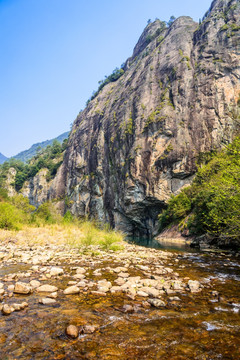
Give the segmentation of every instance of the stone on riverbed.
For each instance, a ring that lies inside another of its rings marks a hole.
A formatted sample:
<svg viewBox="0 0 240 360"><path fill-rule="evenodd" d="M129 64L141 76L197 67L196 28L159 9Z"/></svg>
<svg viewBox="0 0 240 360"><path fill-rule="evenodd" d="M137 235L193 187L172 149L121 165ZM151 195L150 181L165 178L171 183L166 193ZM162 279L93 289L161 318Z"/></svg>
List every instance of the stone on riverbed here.
<svg viewBox="0 0 240 360"><path fill-rule="evenodd" d="M62 275L64 271L63 270L62 268L58 267L52 267L50 271L50 275L53 276Z"/></svg>
<svg viewBox="0 0 240 360"><path fill-rule="evenodd" d="M32 290L32 287L29 285L25 283L21 282L17 282L15 285L13 292L15 293L22 294L30 294Z"/></svg>
<svg viewBox="0 0 240 360"><path fill-rule="evenodd" d="M39 303L40 303L44 305L51 305L56 303L56 300L55 300L51 298L41 298L40 300L39 298Z"/></svg>
<svg viewBox="0 0 240 360"><path fill-rule="evenodd" d="M80 334L91 334L95 332L97 328L96 326L90 325L83 325L85 326L81 326L79 330Z"/></svg>
<svg viewBox="0 0 240 360"><path fill-rule="evenodd" d="M62 292L66 295L78 294L80 292L80 288L74 285L72 286L71 286L67 288Z"/></svg>
<svg viewBox="0 0 240 360"><path fill-rule="evenodd" d="M35 289L36 288L40 287L41 285L41 283L37 280L31 280L30 283L31 287Z"/></svg>
<svg viewBox="0 0 240 360"><path fill-rule="evenodd" d="M77 338L79 333L79 332L78 328L74 325L69 325L66 329L66 333L69 337L73 338Z"/></svg>
<svg viewBox="0 0 240 360"><path fill-rule="evenodd" d="M2 309L1 309L3 314L5 315L9 315L16 310L14 308L13 306L9 306L8 304L4 304L2 307Z"/></svg>
<svg viewBox="0 0 240 360"><path fill-rule="evenodd" d="M190 290L192 293L197 292L198 292L202 289L200 289L200 285L199 281L195 280L196 281L190 280L188 282L188 286Z"/></svg>
<svg viewBox="0 0 240 360"><path fill-rule="evenodd" d="M53 285L44 284L46 285L43 285L37 288L36 290L39 292L49 292L51 293L56 291L59 289L55 286L51 286Z"/></svg>
<svg viewBox="0 0 240 360"><path fill-rule="evenodd" d="M153 306L158 308L160 307L164 307L166 306L165 302L159 299L149 299L148 302Z"/></svg>

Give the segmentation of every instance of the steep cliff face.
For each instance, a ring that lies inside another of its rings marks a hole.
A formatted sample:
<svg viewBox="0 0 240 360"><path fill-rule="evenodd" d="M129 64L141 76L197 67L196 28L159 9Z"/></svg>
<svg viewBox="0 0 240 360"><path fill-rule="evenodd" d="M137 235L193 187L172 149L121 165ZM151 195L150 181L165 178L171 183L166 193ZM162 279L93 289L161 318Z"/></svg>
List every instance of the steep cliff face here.
<svg viewBox="0 0 240 360"><path fill-rule="evenodd" d="M133 56L126 61L124 74L115 82L106 85L79 116L74 123L64 161L57 176L58 187L51 187L50 198L68 196L71 211L77 215L89 215L136 236L150 236L157 231L157 216L170 196L192 181L195 170L195 162L199 153L218 148L231 140L238 127L240 88L240 5L238 0L215 0L200 26L188 17L179 17L168 29L158 20L146 27L133 52Z"/></svg>

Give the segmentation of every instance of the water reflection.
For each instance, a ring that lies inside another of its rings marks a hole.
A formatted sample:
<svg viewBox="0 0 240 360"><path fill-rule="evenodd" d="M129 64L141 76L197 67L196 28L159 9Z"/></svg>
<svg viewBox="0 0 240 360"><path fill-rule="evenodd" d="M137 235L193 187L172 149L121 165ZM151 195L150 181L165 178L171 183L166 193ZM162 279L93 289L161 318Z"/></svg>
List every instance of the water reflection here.
<svg viewBox="0 0 240 360"><path fill-rule="evenodd" d="M198 249L192 248L191 248L189 244L181 242L171 241L171 239L163 239L159 240L143 238L129 238L127 239L128 243L146 247L148 248L152 248L162 250L186 251L189 252L194 253L198 253L199 251Z"/></svg>

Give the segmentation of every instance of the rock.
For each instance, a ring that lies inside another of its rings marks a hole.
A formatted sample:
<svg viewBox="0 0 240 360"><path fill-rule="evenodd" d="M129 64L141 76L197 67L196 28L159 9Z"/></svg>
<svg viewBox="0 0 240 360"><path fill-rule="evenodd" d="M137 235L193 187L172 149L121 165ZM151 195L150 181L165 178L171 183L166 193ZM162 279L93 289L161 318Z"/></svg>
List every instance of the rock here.
<svg viewBox="0 0 240 360"><path fill-rule="evenodd" d="M83 274L75 274L73 277L78 280L84 279L85 277L85 275Z"/></svg>
<svg viewBox="0 0 240 360"><path fill-rule="evenodd" d="M172 285L173 290L180 291L184 289L183 283L179 280L175 280Z"/></svg>
<svg viewBox="0 0 240 360"><path fill-rule="evenodd" d="M5 315L9 315L16 310L13 308L15 307L11 306L7 305L9 304L4 304L2 308L2 313Z"/></svg>
<svg viewBox="0 0 240 360"><path fill-rule="evenodd" d="M68 284L69 286L74 285L78 284L77 283L77 281L69 281Z"/></svg>
<svg viewBox="0 0 240 360"><path fill-rule="evenodd" d="M40 300L39 298L39 303L40 303L44 305L51 305L56 303L56 300L55 300L51 298L41 298Z"/></svg>
<svg viewBox="0 0 240 360"><path fill-rule="evenodd" d="M85 325L81 327L80 328L79 330L80 334L91 334L95 332L97 328L98 327L91 325Z"/></svg>
<svg viewBox="0 0 240 360"><path fill-rule="evenodd" d="M195 280L196 281L190 280L188 282L188 286L190 290L193 293L198 292L202 289L200 289L200 285L199 281Z"/></svg>
<svg viewBox="0 0 240 360"><path fill-rule="evenodd" d="M51 286L53 285L44 284L46 285L43 285L39 287L36 289L38 293L39 292L49 292L51 293L56 291L59 289L55 286Z"/></svg>
<svg viewBox="0 0 240 360"><path fill-rule="evenodd" d="M150 299L148 300L149 304L150 304L155 307L157 308L164 307L166 306L165 302L159 299Z"/></svg>
<svg viewBox="0 0 240 360"><path fill-rule="evenodd" d="M0 289L0 296L4 294L5 292L5 290L4 289Z"/></svg>
<svg viewBox="0 0 240 360"><path fill-rule="evenodd" d="M33 289L37 288L41 286L41 283L37 280L32 280L31 279L30 284Z"/></svg>
<svg viewBox="0 0 240 360"><path fill-rule="evenodd" d="M122 289L120 286L113 286L110 290L111 293L119 292L123 290Z"/></svg>
<svg viewBox="0 0 240 360"><path fill-rule="evenodd" d="M130 313L134 312L134 309L132 305L126 304L124 305L123 305L122 309L124 313Z"/></svg>
<svg viewBox="0 0 240 360"><path fill-rule="evenodd" d="M129 276L129 274L128 273L120 272L118 275L119 277L124 278L128 278Z"/></svg>
<svg viewBox="0 0 240 360"><path fill-rule="evenodd" d="M77 327L78 326L73 325L69 325L66 329L66 333L69 337L73 338L77 338L79 333L79 331Z"/></svg>
<svg viewBox="0 0 240 360"><path fill-rule="evenodd" d="M1 290L4 286L4 284L0 282L0 288Z"/></svg>
<svg viewBox="0 0 240 360"><path fill-rule="evenodd" d="M62 292L66 295L78 294L80 292L80 288L74 285L72 286L71 286L67 288Z"/></svg>
<svg viewBox="0 0 240 360"><path fill-rule="evenodd" d="M15 293L22 294L30 294L32 290L31 286L25 283L21 282L17 282L15 285L13 292Z"/></svg>
<svg viewBox="0 0 240 360"><path fill-rule="evenodd" d="M76 269L76 274L84 274L86 271L86 269L80 267Z"/></svg>
<svg viewBox="0 0 240 360"><path fill-rule="evenodd" d="M52 267L50 271L50 275L53 276L62 275L64 272L65 271L61 268L57 267Z"/></svg>
<svg viewBox="0 0 240 360"><path fill-rule="evenodd" d="M99 296L106 296L106 293L105 292L95 291L91 291L91 294Z"/></svg>
<svg viewBox="0 0 240 360"><path fill-rule="evenodd" d="M12 307L13 307L15 311L19 311L23 309L22 308L21 304L14 303L13 305L12 303Z"/></svg>
<svg viewBox="0 0 240 360"><path fill-rule="evenodd" d="M140 291L137 292L137 296L146 297L150 296L145 292L140 290Z"/></svg>
<svg viewBox="0 0 240 360"><path fill-rule="evenodd" d="M125 284L125 280L122 278L117 278L115 281L116 284L120 286L124 284Z"/></svg>
<svg viewBox="0 0 240 360"><path fill-rule="evenodd" d="M50 298L56 299L58 295L58 293L56 292L54 292L50 294L47 296Z"/></svg>
<svg viewBox="0 0 240 360"><path fill-rule="evenodd" d="M148 294L150 296L154 297L158 297L159 295L159 291L157 289L148 287L143 287L141 290Z"/></svg>

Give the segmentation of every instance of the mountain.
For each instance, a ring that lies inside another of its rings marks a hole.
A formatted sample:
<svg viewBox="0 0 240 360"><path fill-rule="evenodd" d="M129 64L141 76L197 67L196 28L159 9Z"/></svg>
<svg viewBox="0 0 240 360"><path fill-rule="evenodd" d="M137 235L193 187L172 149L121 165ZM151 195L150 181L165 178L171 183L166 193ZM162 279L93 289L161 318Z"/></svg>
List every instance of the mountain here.
<svg viewBox="0 0 240 360"><path fill-rule="evenodd" d="M34 144L28 149L17 154L18 155L13 156L13 158L25 162L33 157L37 152L39 148L45 149L48 145L52 145L53 141L56 140L61 143L66 139L68 138L69 132L66 132L53 139L48 140L38 143Z"/></svg>
<svg viewBox="0 0 240 360"><path fill-rule="evenodd" d="M3 163L8 160L8 158L1 153L0 154L0 164L4 164Z"/></svg>
<svg viewBox="0 0 240 360"><path fill-rule="evenodd" d="M158 232L158 216L166 206L167 200L181 189L192 182L196 172L196 160L206 153L221 148L230 143L239 131L240 113L240 0L214 0L200 24L187 17L180 17L167 27L164 21L157 20L147 25L133 51L132 55L125 63L121 70L115 71L100 86L85 109L79 114L73 125L65 152L63 161L54 179L43 188L39 175L29 186L28 194L43 194L40 200L59 200L59 207L63 212L69 209L76 216L88 216L102 222L108 222L112 226L133 236L150 237Z"/></svg>

